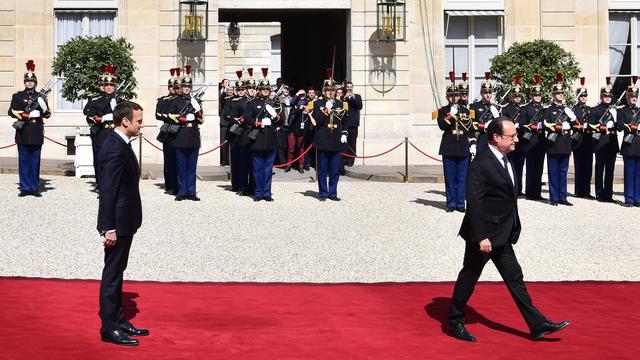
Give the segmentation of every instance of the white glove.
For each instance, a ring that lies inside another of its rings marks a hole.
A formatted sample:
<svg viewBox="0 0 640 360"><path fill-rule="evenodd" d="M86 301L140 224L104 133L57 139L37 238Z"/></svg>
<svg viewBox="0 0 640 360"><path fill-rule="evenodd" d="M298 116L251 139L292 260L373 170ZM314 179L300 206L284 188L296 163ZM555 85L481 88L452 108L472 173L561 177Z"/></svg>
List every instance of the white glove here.
<svg viewBox="0 0 640 360"><path fill-rule="evenodd" d="M614 121L617 119L617 111L614 107L610 107L608 111L611 115L613 117Z"/></svg>
<svg viewBox="0 0 640 360"><path fill-rule="evenodd" d="M39 118L41 115L40 111L38 110L32 110L29 114L29 118Z"/></svg>
<svg viewBox="0 0 640 360"><path fill-rule="evenodd" d="M537 123L537 127L538 129L542 129L543 128L543 124L541 121Z"/></svg>
<svg viewBox="0 0 640 360"><path fill-rule="evenodd" d="M472 144L470 147L470 151L469 149L471 155L474 156L476 155L476 144Z"/></svg>
<svg viewBox="0 0 640 360"><path fill-rule="evenodd" d="M272 124L271 119L269 118L264 118L260 121L262 122L262 126L271 126Z"/></svg>
<svg viewBox="0 0 640 360"><path fill-rule="evenodd" d="M576 116L572 110L568 107L565 107L564 109L564 113L572 120L570 121L574 121L576 120Z"/></svg>
<svg viewBox="0 0 640 360"><path fill-rule="evenodd" d="M195 115L192 113L188 113L186 116L186 120L189 121L191 121L195 120Z"/></svg>
<svg viewBox="0 0 640 360"><path fill-rule="evenodd" d="M269 104L268 103L265 107L266 110L272 118L276 118L277 114L274 108Z"/></svg>
<svg viewBox="0 0 640 360"><path fill-rule="evenodd" d="M589 127L589 123L588 122L584 122L586 123L583 123L582 127L583 129L587 129Z"/></svg>
<svg viewBox="0 0 640 360"><path fill-rule="evenodd" d="M110 105L112 110L114 110L117 104L117 102L115 98L112 98L110 101Z"/></svg>
<svg viewBox="0 0 640 360"><path fill-rule="evenodd" d="M515 128L518 129L519 129L520 125L519 122L516 122L515 124Z"/></svg>
<svg viewBox="0 0 640 360"><path fill-rule="evenodd" d="M491 124L492 120L490 120L486 122L485 125L485 132L486 130L489 126Z"/></svg>
<svg viewBox="0 0 640 360"><path fill-rule="evenodd" d="M456 104L453 104L450 109L450 110L449 114L453 116L454 114L455 116L458 112L458 108Z"/></svg>
<svg viewBox="0 0 640 360"><path fill-rule="evenodd" d="M500 117L499 111L493 106L492 107L491 105L490 110L494 118L496 118Z"/></svg>
<svg viewBox="0 0 640 360"><path fill-rule="evenodd" d="M195 98L191 98L190 103L196 112L198 112L202 109L200 105L196 99Z"/></svg>
<svg viewBox="0 0 640 360"><path fill-rule="evenodd" d="M333 101L329 100L328 100L325 105L326 108L328 109L332 109L333 107Z"/></svg>
<svg viewBox="0 0 640 360"><path fill-rule="evenodd" d="M42 110L43 111L47 111L48 109L47 105L45 101L42 97L38 97L37 100L39 105Z"/></svg>
<svg viewBox="0 0 640 360"><path fill-rule="evenodd" d="M608 129L612 129L614 126L614 122L610 120L606 123L607 130Z"/></svg>
<svg viewBox="0 0 640 360"><path fill-rule="evenodd" d="M570 125L569 122L565 121L562 124L562 129L564 130L568 130L570 129Z"/></svg>
<svg viewBox="0 0 640 360"><path fill-rule="evenodd" d="M111 113L107 114L106 114L102 116L102 121L105 122L109 121L113 121L113 114Z"/></svg>
<svg viewBox="0 0 640 360"><path fill-rule="evenodd" d="M304 130L305 124L304 120L303 122L302 120L300 124L300 129L303 130Z"/></svg>
<svg viewBox="0 0 640 360"><path fill-rule="evenodd" d="M347 135L343 134L342 133L340 140L342 144L346 144L347 142Z"/></svg>

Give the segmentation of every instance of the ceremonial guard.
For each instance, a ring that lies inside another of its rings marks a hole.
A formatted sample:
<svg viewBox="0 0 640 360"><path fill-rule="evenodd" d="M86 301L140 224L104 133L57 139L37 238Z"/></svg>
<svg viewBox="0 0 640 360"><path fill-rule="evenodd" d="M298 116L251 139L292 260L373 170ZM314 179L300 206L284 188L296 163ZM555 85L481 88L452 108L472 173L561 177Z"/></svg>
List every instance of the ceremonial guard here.
<svg viewBox="0 0 640 360"><path fill-rule="evenodd" d="M516 75L510 89L509 94L510 99L509 103L502 107L502 115L512 120L518 130L518 136L521 137L522 132L519 128L519 120L522 109L522 97L521 76ZM515 150L506 155L513 166L516 176L516 181L518 196L523 195L522 179L525 160L525 154L522 150L520 141L516 145Z"/></svg>
<svg viewBox="0 0 640 360"><path fill-rule="evenodd" d="M624 132L623 140L620 152L624 159L624 206L629 207L633 206L640 207L640 138L638 130L640 123L640 110L637 105L639 93L639 89L636 84L637 76L632 76L632 83L627 89L627 105L618 112L618 130Z"/></svg>
<svg viewBox="0 0 640 360"><path fill-rule="evenodd" d="M23 80L26 89L13 94L8 115L16 120L12 125L16 129L15 140L18 148L19 168L19 197L30 195L37 197L41 196L39 191L40 185L39 179L41 150L44 139L44 124L43 119L51 116L46 97L50 90L50 84L46 85L40 92L36 92L37 78L35 71L35 64L32 60L28 60Z"/></svg>
<svg viewBox="0 0 640 360"><path fill-rule="evenodd" d="M462 82L458 85L457 89L458 95L458 104L463 107L470 111L471 117L473 120L475 112L469 109L469 98L468 100L469 93L469 89L467 73L463 71L462 76Z"/></svg>
<svg viewBox="0 0 640 360"><path fill-rule="evenodd" d="M526 171L525 197L530 200L544 200L541 194L542 190L542 176L544 167L545 149L545 143L543 131L542 118L544 112L544 108L542 104L542 88L540 75L536 74L534 77L534 83L530 89L530 93L531 101L522 108L519 121L519 128L522 133L522 137L520 141L522 144L521 149L525 153Z"/></svg>
<svg viewBox="0 0 640 360"><path fill-rule="evenodd" d="M580 76L580 86L576 91L577 102L572 109L576 116L577 120L573 127L572 141L575 178L575 196L579 198L594 198L591 194L591 183L593 164L593 143L591 127L589 125L589 116L591 109L587 104L588 91L585 85L585 78Z"/></svg>
<svg viewBox="0 0 640 360"><path fill-rule="evenodd" d="M443 159L443 164L447 202L446 211L451 213L455 210L465 212L466 188L466 181L470 155L470 135L473 125L469 109L458 103L458 91L461 87L456 87L455 80L455 75L452 70L449 74L451 83L447 86L446 93L448 104L433 113L432 117L437 120L438 126L443 132L439 153ZM467 89L468 85L464 84Z"/></svg>
<svg viewBox="0 0 640 360"><path fill-rule="evenodd" d="M341 156L341 152L345 150L348 134L347 125L345 122L348 109L348 103L334 99L334 90L333 73L332 69L327 69L327 80L324 81L323 90L323 98L316 100L313 106L313 110L312 117L316 127L313 144L317 151L317 172L319 187L319 196L321 201L328 199L335 201L341 201L337 194L337 186L340 174Z"/></svg>
<svg viewBox="0 0 640 360"><path fill-rule="evenodd" d="M185 66L185 74L180 83L182 94L174 98L169 106L169 118L180 127L175 135L171 140L171 146L175 148L178 184L178 193L174 200L181 201L186 199L196 201L200 201L196 194L196 175L198 154L201 143L199 125L204 122L204 116L202 110L201 101L197 98L191 96L191 92L193 83L191 76L191 65Z"/></svg>
<svg viewBox="0 0 640 360"><path fill-rule="evenodd" d="M235 84L236 94L231 100L226 102L222 111L222 116L227 118L227 122L231 124L227 135L227 139L230 143L230 159L232 191L241 193L247 196L252 195L252 191L249 187L249 176L250 148L245 144L248 144L248 129L243 118L244 113L248 99L246 95L246 89L247 83L243 78L243 71L239 70L236 72L238 79Z"/></svg>
<svg viewBox="0 0 640 360"><path fill-rule="evenodd" d="M556 73L556 82L552 88L552 103L543 113L543 122L546 133L547 159L550 199L550 203L553 207L559 204L569 206L573 205L567 201L567 181L569 162L572 147L571 130L572 124L576 123L576 117L572 110L565 103L564 97L565 93L564 87L562 83L562 73Z"/></svg>
<svg viewBox="0 0 640 360"><path fill-rule="evenodd" d="M163 160L164 186L165 193L176 196L178 192L177 177L175 150L170 144L173 136L177 132L179 125L175 124L168 116L169 107L171 103L176 96L175 84L176 80L176 68L172 68L170 71L171 76L168 81L168 94L157 99L156 112L156 119L163 122L160 128L158 135L156 139L163 144Z"/></svg>
<svg viewBox="0 0 640 360"><path fill-rule="evenodd" d="M104 87L104 92L88 101L83 111L86 118L87 123L90 127L90 137L92 141L94 171L96 183L96 189L99 189L100 175L100 170L97 164L101 146L115 127L113 123L113 109L121 100L116 93L116 86L117 78L115 74L117 69L113 66L109 65L101 66L101 75L99 79L102 83Z"/></svg>
<svg viewBox="0 0 640 360"><path fill-rule="evenodd" d="M477 152L485 150L488 145L485 130L492 120L500 116L500 112L498 106L492 103L493 91L493 86L490 80L491 76L491 72L485 72L485 81L481 83L481 87L480 91L481 99L470 105L470 109L474 111L474 119L475 137L477 141ZM472 145L472 155L476 156L476 149Z"/></svg>
<svg viewBox="0 0 640 360"><path fill-rule="evenodd" d="M277 98L270 99L271 86L268 77L268 68L262 68L263 77L258 83L258 89L259 93L258 97L247 103L246 109L244 115L244 119L251 129L248 134L248 137L251 142L251 150L252 168L255 185L255 194L254 201L273 201L271 190L272 176L272 172L277 149L279 145L276 132L276 127L281 125L283 115L282 113L283 109Z"/></svg>
<svg viewBox="0 0 640 360"><path fill-rule="evenodd" d="M600 95L601 102L590 111L590 125L593 132L592 136L594 141L593 148L596 157L595 166L595 194L598 201L603 202L614 202L613 197L613 182L616 157L619 150L619 146L615 124L617 120L617 109L616 104L612 102L612 90L610 77L606 77L606 85L601 88Z"/></svg>

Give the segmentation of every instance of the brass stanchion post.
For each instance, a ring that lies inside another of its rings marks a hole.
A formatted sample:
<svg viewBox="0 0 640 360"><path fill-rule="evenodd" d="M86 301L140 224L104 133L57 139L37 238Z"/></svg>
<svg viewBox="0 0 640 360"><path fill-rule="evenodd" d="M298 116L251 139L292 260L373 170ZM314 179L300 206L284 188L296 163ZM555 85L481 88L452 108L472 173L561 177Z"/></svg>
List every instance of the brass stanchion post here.
<svg viewBox="0 0 640 360"><path fill-rule="evenodd" d="M409 182L409 176L408 157L408 147L409 143L408 141L408 137L405 137L405 141L404 139L405 145L405 167L404 182L407 183Z"/></svg>

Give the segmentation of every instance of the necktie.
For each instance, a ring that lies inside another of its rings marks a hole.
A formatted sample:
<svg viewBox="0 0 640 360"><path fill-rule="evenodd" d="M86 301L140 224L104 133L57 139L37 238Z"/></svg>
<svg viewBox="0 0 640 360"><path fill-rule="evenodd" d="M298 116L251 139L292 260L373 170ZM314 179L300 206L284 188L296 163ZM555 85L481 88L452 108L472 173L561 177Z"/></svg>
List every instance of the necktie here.
<svg viewBox="0 0 640 360"><path fill-rule="evenodd" d="M512 184L515 184L514 178L512 177L509 165L509 162L507 157L506 155L502 158L505 169L509 175L512 181Z"/></svg>

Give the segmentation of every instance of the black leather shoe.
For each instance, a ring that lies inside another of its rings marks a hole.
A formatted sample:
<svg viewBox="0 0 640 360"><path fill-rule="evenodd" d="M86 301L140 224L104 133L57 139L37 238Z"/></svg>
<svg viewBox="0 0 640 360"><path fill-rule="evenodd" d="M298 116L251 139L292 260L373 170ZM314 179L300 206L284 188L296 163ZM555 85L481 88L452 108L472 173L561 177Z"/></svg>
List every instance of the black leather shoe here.
<svg viewBox="0 0 640 360"><path fill-rule="evenodd" d="M633 206L636 207L640 207L640 203L634 203Z"/></svg>
<svg viewBox="0 0 640 360"><path fill-rule="evenodd" d="M114 331L102 332L101 330L101 340L105 342L113 343L117 345L128 346L135 346L139 345L139 341L136 339L131 339L127 334L120 330L112 330Z"/></svg>
<svg viewBox="0 0 640 360"><path fill-rule="evenodd" d="M243 191L239 194L242 196L253 196L253 193L247 191Z"/></svg>
<svg viewBox="0 0 640 360"><path fill-rule="evenodd" d="M536 201L545 201L546 199L544 197L540 196L525 196L527 200Z"/></svg>
<svg viewBox="0 0 640 360"><path fill-rule="evenodd" d="M201 201L201 199L195 195L192 195L188 197L189 200L196 201Z"/></svg>
<svg viewBox="0 0 640 360"><path fill-rule="evenodd" d="M120 330L126 334L130 336L148 336L149 334L149 330L140 328L140 329L135 327L131 324L121 324L120 326Z"/></svg>
<svg viewBox="0 0 640 360"><path fill-rule="evenodd" d="M456 208L455 210L462 213L466 213L464 212L466 211L464 207L458 207L460 208Z"/></svg>
<svg viewBox="0 0 640 360"><path fill-rule="evenodd" d="M469 333L461 322L457 324L453 325L448 325L446 329L446 332L448 335L463 341L472 342L476 342L476 338Z"/></svg>
<svg viewBox="0 0 640 360"><path fill-rule="evenodd" d="M18 197L24 197L30 194L27 193L29 192L24 191L20 191L20 194L19 192Z"/></svg>
<svg viewBox="0 0 640 360"><path fill-rule="evenodd" d="M304 174L304 170L301 168L299 168L298 171L300 174Z"/></svg>
<svg viewBox="0 0 640 360"><path fill-rule="evenodd" d="M570 322L568 321L563 321L558 323L554 323L546 321L536 327L532 332L532 337L537 340L542 338L547 335L557 332L569 326Z"/></svg>
<svg viewBox="0 0 640 360"><path fill-rule="evenodd" d="M589 195L585 195L584 198L593 200L594 199L596 198L592 195L588 194Z"/></svg>
<svg viewBox="0 0 640 360"><path fill-rule="evenodd" d="M556 202L550 202L550 205L553 206L558 206L558 203Z"/></svg>
<svg viewBox="0 0 640 360"><path fill-rule="evenodd" d="M635 205L632 203L626 203L622 204L624 207L632 207Z"/></svg>
<svg viewBox="0 0 640 360"><path fill-rule="evenodd" d="M560 204L562 205L569 206L573 206L573 204L568 201L561 201Z"/></svg>
<svg viewBox="0 0 640 360"><path fill-rule="evenodd" d="M319 201L323 202L327 200L326 199L325 197L321 197L320 199L319 197Z"/></svg>
<svg viewBox="0 0 640 360"><path fill-rule="evenodd" d="M284 168L284 172L287 173L285 172L290 172L292 168L289 166L288 166Z"/></svg>
<svg viewBox="0 0 640 360"><path fill-rule="evenodd" d="M258 202L264 199L262 198L255 197L254 200L254 202Z"/></svg>
<svg viewBox="0 0 640 360"><path fill-rule="evenodd" d="M310 171L310 167L309 166L305 166L304 169L306 171Z"/></svg>
<svg viewBox="0 0 640 360"><path fill-rule="evenodd" d="M329 197L330 200L335 201L341 201L341 198L340 198L336 196L334 197Z"/></svg>
<svg viewBox="0 0 640 360"><path fill-rule="evenodd" d="M181 201L185 199L185 198L186 197L182 196L179 195L175 197L175 201Z"/></svg>
<svg viewBox="0 0 640 360"><path fill-rule="evenodd" d="M446 210L446 212L451 213L449 212L454 212L455 210L455 208L451 207L447 207Z"/></svg>
<svg viewBox="0 0 640 360"><path fill-rule="evenodd" d="M608 203L613 203L616 202L612 199L610 198L597 198L598 203L599 202Z"/></svg>
<svg viewBox="0 0 640 360"><path fill-rule="evenodd" d="M38 191L33 191L31 194L32 196L37 197L42 197L42 194Z"/></svg>
<svg viewBox="0 0 640 360"><path fill-rule="evenodd" d="M270 197L265 197L264 200L268 202L273 202L274 200L273 198L269 196Z"/></svg>

